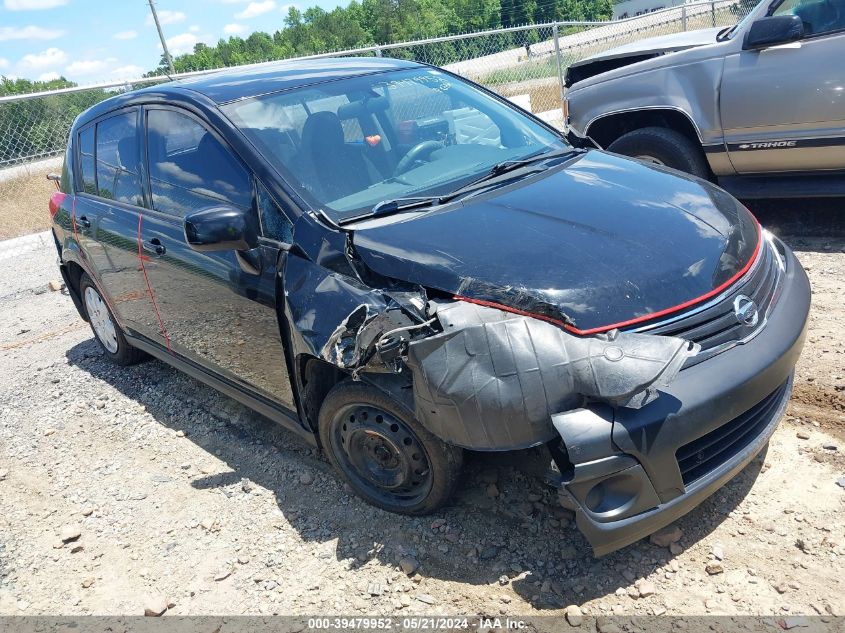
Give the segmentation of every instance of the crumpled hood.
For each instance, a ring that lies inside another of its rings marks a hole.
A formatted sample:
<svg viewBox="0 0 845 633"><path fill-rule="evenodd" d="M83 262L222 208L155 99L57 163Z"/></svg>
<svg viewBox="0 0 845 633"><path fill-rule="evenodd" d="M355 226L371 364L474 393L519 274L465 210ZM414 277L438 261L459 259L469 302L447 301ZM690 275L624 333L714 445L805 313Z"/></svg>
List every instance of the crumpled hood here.
<svg viewBox="0 0 845 633"><path fill-rule="evenodd" d="M572 68L592 63L596 61L629 56L637 56L646 54L674 52L700 46L716 43L716 35L726 27L716 27L714 28L683 32L649 38L637 41L607 50L572 64Z"/></svg>
<svg viewBox="0 0 845 633"><path fill-rule="evenodd" d="M590 333L643 321L710 297L745 271L756 253L760 239L758 223L749 212L726 192L699 179L598 151L589 151L570 163L455 205L353 232L353 245L364 263L379 274L481 302L488 302L564 323L576 333Z"/></svg>

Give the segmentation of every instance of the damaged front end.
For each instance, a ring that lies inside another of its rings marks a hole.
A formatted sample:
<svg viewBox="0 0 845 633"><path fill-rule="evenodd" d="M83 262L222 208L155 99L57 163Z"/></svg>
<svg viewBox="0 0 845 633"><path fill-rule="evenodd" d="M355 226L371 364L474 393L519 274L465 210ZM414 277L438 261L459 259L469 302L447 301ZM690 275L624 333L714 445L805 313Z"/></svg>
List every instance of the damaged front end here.
<svg viewBox="0 0 845 633"><path fill-rule="evenodd" d="M447 444L473 450L510 451L545 445L551 453L555 483L559 485L565 505L602 516L625 517L656 506L661 501L642 466L632 455L621 452L611 438L616 410L639 410L659 397L700 347L681 338L614 330L589 336L577 335L561 325L528 314L491 307L414 284L378 276L357 258L350 240L333 254L345 270L334 271L303 258L291 258L286 264L286 303L296 348L352 377L375 385L404 404L432 434Z"/></svg>
<svg viewBox="0 0 845 633"><path fill-rule="evenodd" d="M449 444L475 450L502 451L522 449L543 444L558 437L553 417L598 401L613 407L639 408L655 399L659 390L669 384L698 347L680 338L616 331L590 336L578 336L557 325L535 318L465 301L445 298L418 286L381 279L381 290L346 275L336 274L298 258L288 263L288 303L295 332L301 337L299 347L359 380L367 380L389 390L403 389L402 399L411 405L418 420L437 437ZM332 310L298 307L313 306L318 295ZM412 405L406 393L413 393Z"/></svg>

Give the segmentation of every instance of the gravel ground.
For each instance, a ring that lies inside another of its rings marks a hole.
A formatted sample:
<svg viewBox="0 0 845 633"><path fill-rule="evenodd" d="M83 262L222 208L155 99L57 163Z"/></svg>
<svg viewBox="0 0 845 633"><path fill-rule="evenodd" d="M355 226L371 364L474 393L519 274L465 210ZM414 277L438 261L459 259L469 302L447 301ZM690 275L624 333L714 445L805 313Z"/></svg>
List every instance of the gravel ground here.
<svg viewBox="0 0 845 633"><path fill-rule="evenodd" d="M585 615L845 614L842 562L845 555L845 345L845 245L838 216L815 222L764 207L758 210L765 222L784 234L809 272L815 291L808 343L798 367L795 396L766 453L723 490L678 522L661 546L645 541L596 560L566 511L556 506L553 493L526 471L524 455L505 460L472 455L455 502L436 516L406 519L371 508L352 495L317 452L294 437L224 396L155 360L124 370L106 362L68 297L47 287L58 274L51 248L0 261L0 555L0 614L142 614L146 609L177 614L413 614L560 615L568 605L578 605Z"/></svg>

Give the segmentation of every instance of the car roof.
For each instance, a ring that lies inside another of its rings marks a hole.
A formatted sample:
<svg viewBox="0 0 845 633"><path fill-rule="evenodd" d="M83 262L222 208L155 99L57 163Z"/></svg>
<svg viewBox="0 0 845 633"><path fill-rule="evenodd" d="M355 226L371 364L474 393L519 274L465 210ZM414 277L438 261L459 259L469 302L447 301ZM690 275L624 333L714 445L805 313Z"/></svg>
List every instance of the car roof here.
<svg viewBox="0 0 845 633"><path fill-rule="evenodd" d="M218 105L233 101L328 81L421 66L415 62L398 59L374 57L337 57L262 63L244 67L223 69L199 76L157 84L111 97L94 105L80 115L74 123L74 129L84 126L90 121L125 106L142 103L154 96L155 101L167 100L170 96L184 101L186 95L199 94Z"/></svg>
<svg viewBox="0 0 845 633"><path fill-rule="evenodd" d="M205 75L150 87L137 92L154 91L159 93L171 90L188 89L202 94L218 104L327 81L417 66L415 62L397 59L374 57L341 57L298 60L266 63L243 68L225 69Z"/></svg>

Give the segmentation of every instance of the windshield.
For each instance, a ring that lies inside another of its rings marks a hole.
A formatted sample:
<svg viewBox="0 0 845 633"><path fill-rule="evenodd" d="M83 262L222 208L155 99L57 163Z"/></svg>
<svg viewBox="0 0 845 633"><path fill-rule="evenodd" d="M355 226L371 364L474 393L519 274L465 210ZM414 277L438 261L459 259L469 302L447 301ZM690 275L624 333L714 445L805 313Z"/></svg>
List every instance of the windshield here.
<svg viewBox="0 0 845 633"><path fill-rule="evenodd" d="M314 207L323 209L335 222L356 216L382 201L413 196L433 196L445 194L486 173L496 164L568 147L558 135L524 115L465 82L434 69L420 68L351 78L253 98L224 106L224 111L283 177Z"/></svg>
<svg viewBox="0 0 845 633"><path fill-rule="evenodd" d="M757 8L762 2L762 0L759 2L746 3L745 6L752 6L751 10L746 15L743 19L719 36L719 40L731 39L738 33L742 31L745 25L755 19L758 12ZM742 7L744 3L741 3L736 6Z"/></svg>

